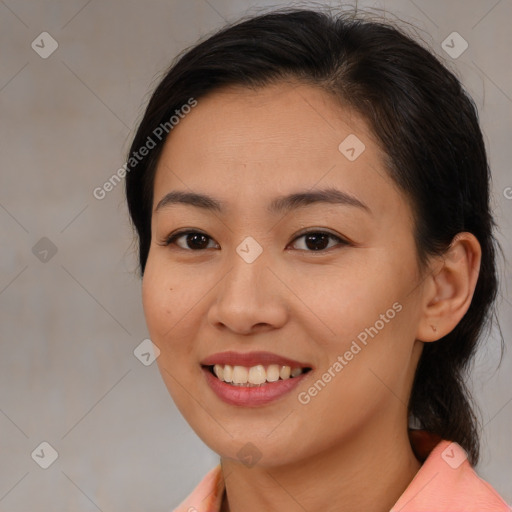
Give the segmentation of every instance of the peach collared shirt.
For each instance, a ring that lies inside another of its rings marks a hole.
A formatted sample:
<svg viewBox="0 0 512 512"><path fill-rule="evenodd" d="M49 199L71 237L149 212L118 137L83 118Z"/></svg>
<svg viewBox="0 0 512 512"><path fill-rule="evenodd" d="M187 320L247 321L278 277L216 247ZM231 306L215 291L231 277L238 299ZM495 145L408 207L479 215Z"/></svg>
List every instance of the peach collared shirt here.
<svg viewBox="0 0 512 512"><path fill-rule="evenodd" d="M464 450L456 443L442 440L434 447L409 485L389 512L512 512L512 508L503 500L493 487L478 476L468 461ZM209 471L193 491L173 512L219 512L225 488L220 464Z"/></svg>

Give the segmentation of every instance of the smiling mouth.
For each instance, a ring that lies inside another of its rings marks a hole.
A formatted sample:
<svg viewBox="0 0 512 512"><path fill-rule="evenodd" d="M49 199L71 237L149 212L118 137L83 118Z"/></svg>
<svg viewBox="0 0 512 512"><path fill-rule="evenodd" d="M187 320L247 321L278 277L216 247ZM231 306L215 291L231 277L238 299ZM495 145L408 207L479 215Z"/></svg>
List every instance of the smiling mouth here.
<svg viewBox="0 0 512 512"><path fill-rule="evenodd" d="M250 367L235 365L224 365L216 364L214 365L203 365L207 370L219 380L228 384L241 387L254 387L263 386L271 383L295 378L310 371L312 368L304 367L293 367L285 365L272 364L268 365L258 365Z"/></svg>

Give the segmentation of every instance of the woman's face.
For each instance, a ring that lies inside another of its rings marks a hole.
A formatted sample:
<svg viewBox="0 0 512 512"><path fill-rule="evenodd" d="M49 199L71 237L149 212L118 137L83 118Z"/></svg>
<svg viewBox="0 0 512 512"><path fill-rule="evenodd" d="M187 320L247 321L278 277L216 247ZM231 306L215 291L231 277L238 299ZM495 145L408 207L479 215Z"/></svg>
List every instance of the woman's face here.
<svg viewBox="0 0 512 512"><path fill-rule="evenodd" d="M231 87L204 97L174 128L164 147L155 176L151 244L143 281L143 304L150 336L161 352L157 361L164 380L179 410L204 442L223 457L244 461L248 458L267 466L290 463L351 444L357 439L374 441L407 429L407 400L422 344L415 340L421 315L420 302L422 287L416 262L412 215L405 197L395 187L384 169L383 155L365 122L357 114L336 104L325 92L313 86L281 83L255 91ZM174 192L208 195L211 201L180 202L167 195ZM265 383L251 386L223 382L211 372L215 362L227 381ZM313 195L324 189L337 190L329 202ZM168 236L183 230L193 233L179 236L166 246ZM294 194L313 194L294 201L283 199ZM303 368L299 376L286 378L295 367Z"/></svg>

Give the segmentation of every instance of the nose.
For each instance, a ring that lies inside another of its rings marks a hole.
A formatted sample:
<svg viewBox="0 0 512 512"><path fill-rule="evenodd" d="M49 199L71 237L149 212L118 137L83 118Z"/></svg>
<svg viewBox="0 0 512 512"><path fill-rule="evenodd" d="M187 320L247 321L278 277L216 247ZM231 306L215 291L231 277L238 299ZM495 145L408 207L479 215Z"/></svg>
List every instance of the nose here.
<svg viewBox="0 0 512 512"><path fill-rule="evenodd" d="M269 261L262 254L252 263L245 262L235 251L229 262L229 270L214 289L216 296L208 312L208 322L216 328L227 329L238 334L249 334L269 331L281 327L287 322L288 310L286 302L286 293L287 289L276 275L276 270L272 271Z"/></svg>

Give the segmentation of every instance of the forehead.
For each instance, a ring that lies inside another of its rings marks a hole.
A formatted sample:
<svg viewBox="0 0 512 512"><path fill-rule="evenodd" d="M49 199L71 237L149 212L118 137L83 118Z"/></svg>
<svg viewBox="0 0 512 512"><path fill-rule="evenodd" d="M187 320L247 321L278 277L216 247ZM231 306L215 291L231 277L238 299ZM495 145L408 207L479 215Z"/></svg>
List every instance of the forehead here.
<svg viewBox="0 0 512 512"><path fill-rule="evenodd" d="M337 103L333 97L318 87L302 84L282 82L253 90L239 86L231 86L213 92L198 100L198 105L174 128L169 137L167 146L171 151L192 136L197 143L194 155L187 155L188 158L225 158L232 162L237 159L265 162L279 156L290 161L306 158L318 160L322 155L327 159L339 156L338 145L348 135L357 133L360 138L371 145L377 145L373 135L364 120L354 111Z"/></svg>
<svg viewBox="0 0 512 512"><path fill-rule="evenodd" d="M256 90L230 86L199 99L197 106L174 127L167 140L160 158L155 179L154 205L171 189L207 191L220 198L262 198L299 188L310 188L316 185L341 187L348 193L361 196L362 201L383 207L382 186L390 194L398 194L384 167L384 155L366 122L354 111L341 105L331 96L319 87L294 83L279 83Z"/></svg>

